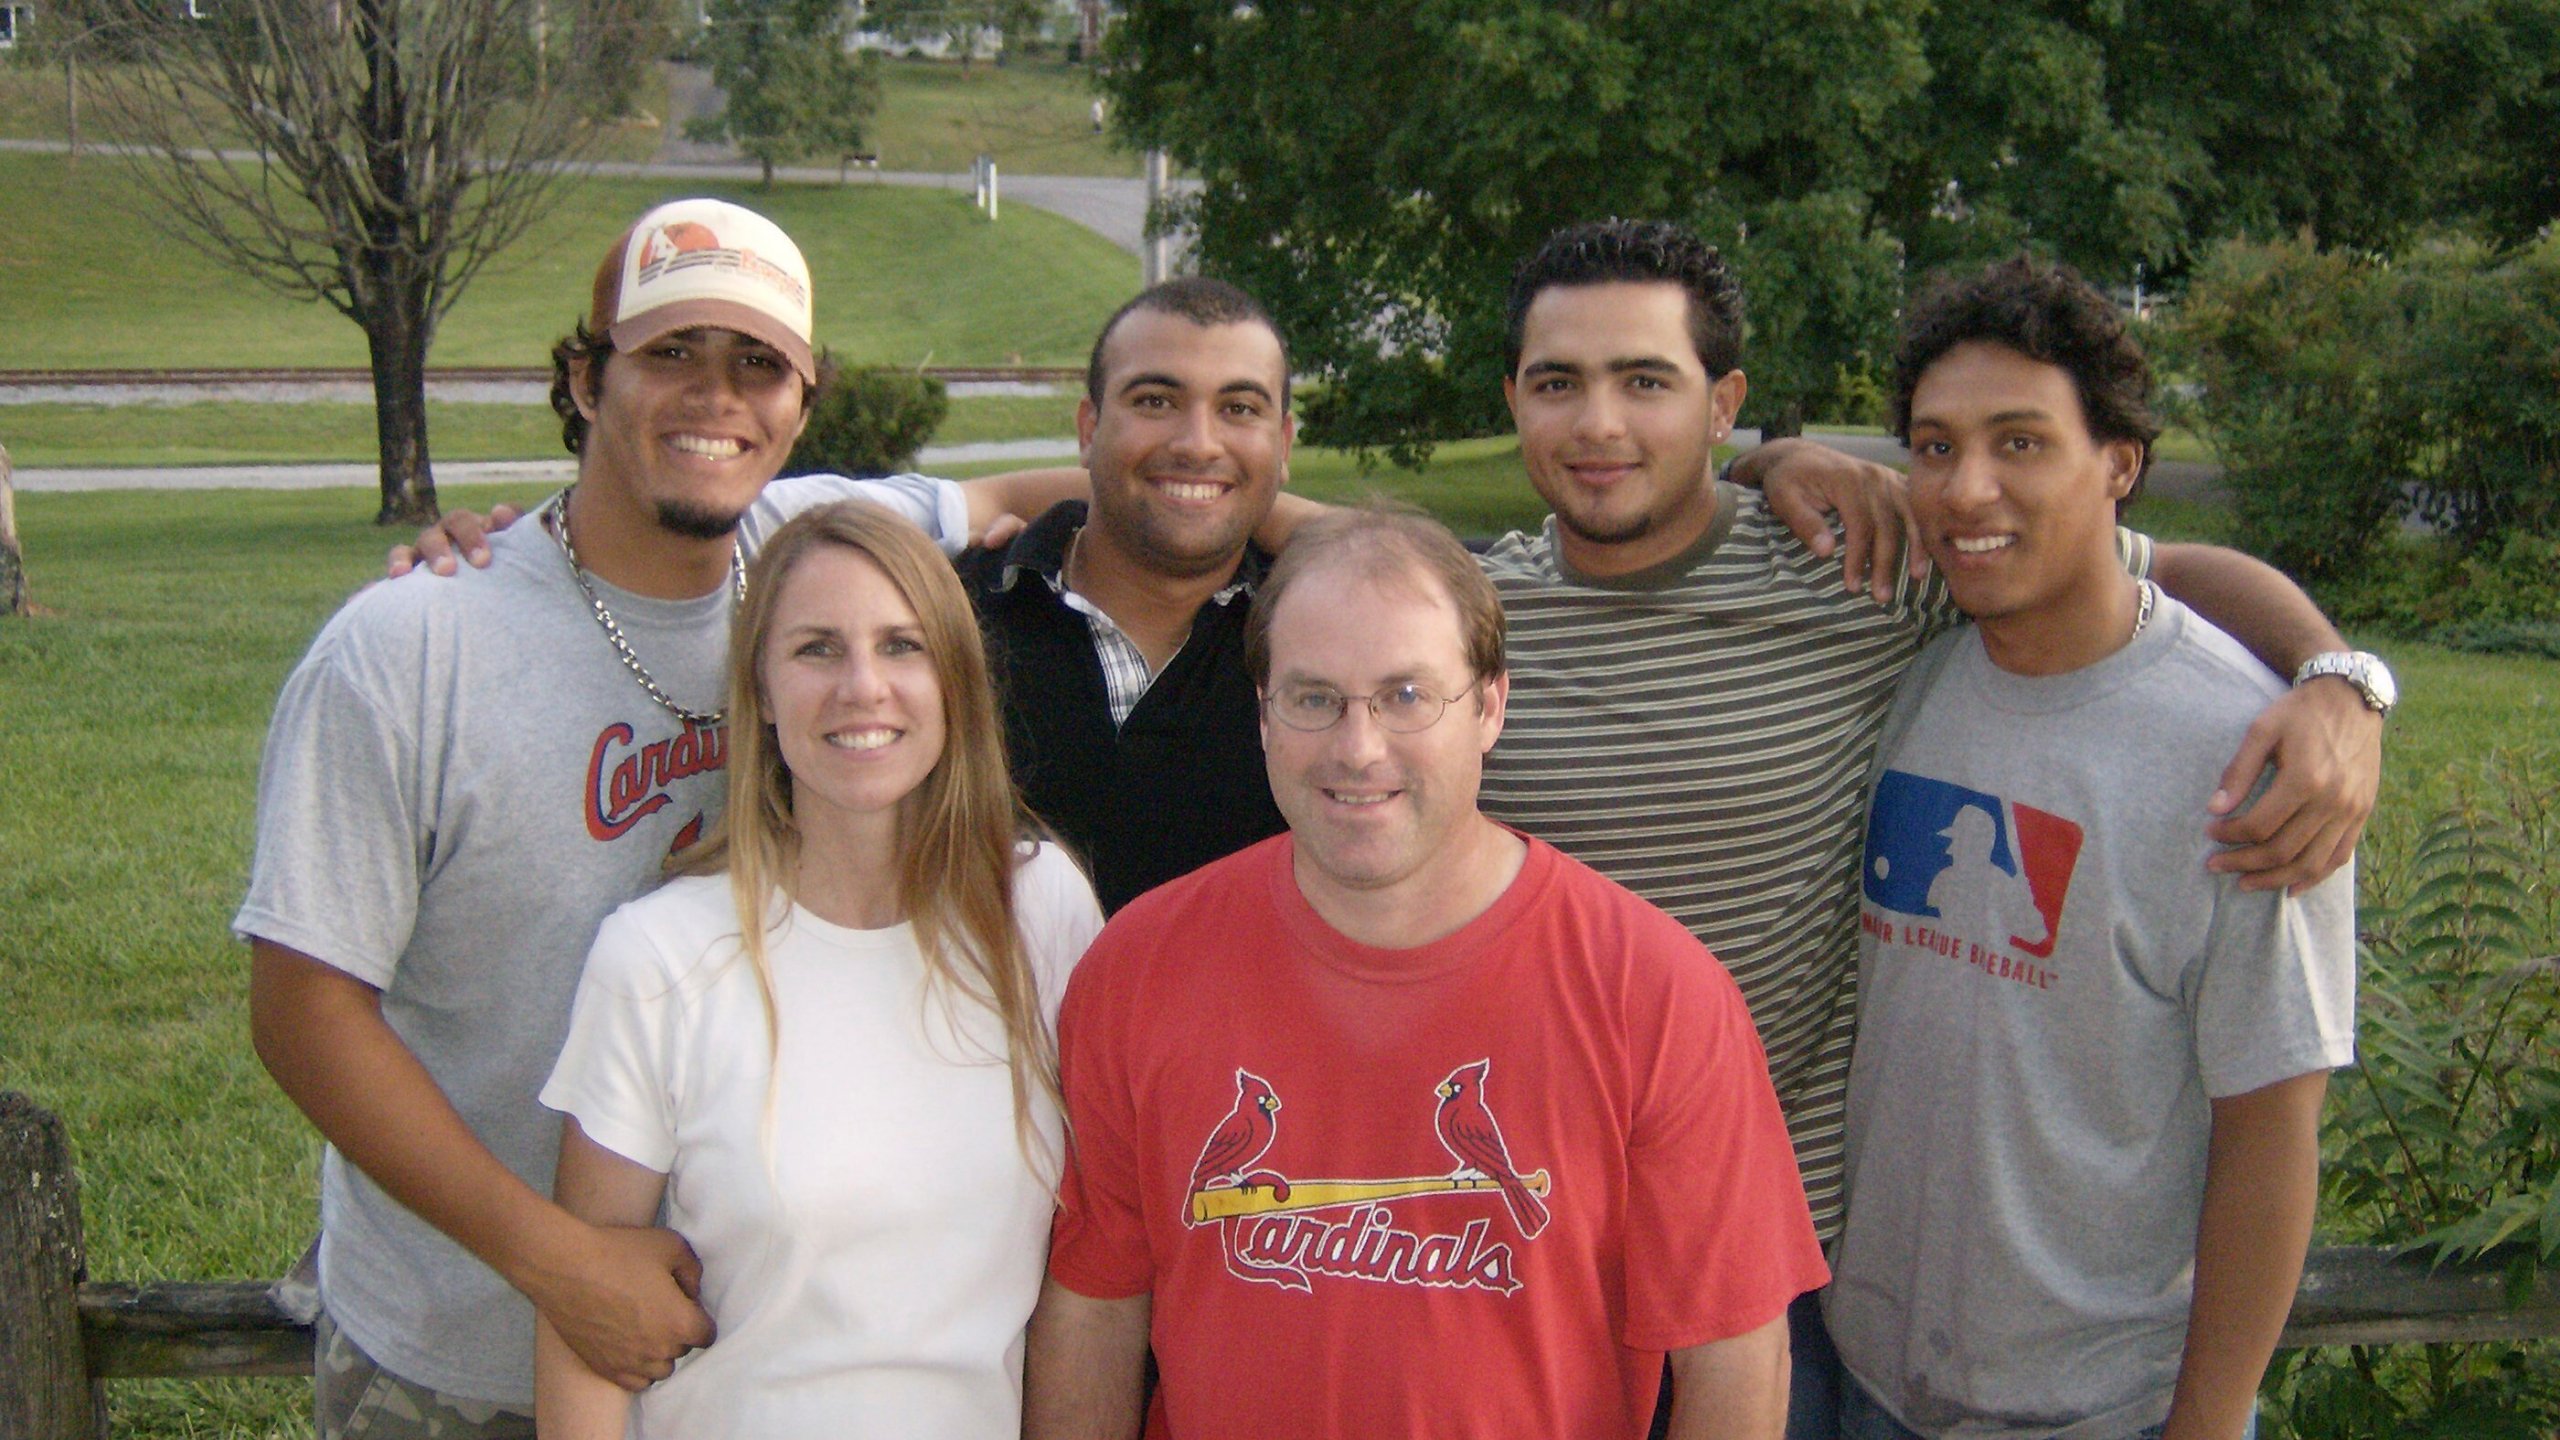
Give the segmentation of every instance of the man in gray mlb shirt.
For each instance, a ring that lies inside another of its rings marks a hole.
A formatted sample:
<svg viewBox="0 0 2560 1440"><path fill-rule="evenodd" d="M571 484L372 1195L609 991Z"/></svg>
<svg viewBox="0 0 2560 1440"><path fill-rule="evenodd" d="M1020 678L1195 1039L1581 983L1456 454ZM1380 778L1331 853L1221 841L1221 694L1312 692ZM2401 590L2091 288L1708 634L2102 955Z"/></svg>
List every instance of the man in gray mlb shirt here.
<svg viewBox="0 0 2560 1440"><path fill-rule="evenodd" d="M1896 420L1913 448L1912 497L1923 538L1973 627L1938 639L1912 666L1883 734L1863 852L1859 1018L1847 1124L1849 1207L1825 1315L1850 1375L1842 1426L1850 1440L1961 1436L1974 1440L2240 1440L2254 1425L2256 1389L2291 1304L2312 1223L2325 1073L2353 1058L2353 871L2343 869L2300 895L2246 890L2203 864L2211 848L2190 817L2221 781L2218 761L2282 685L2221 631L2114 562L2115 506L2141 482L2154 436L2147 365L2113 305L2069 271L2021 258L1931 289L1911 306L1897 363ZM2348 657L2343 677L2379 710L2393 700L2370 657Z"/></svg>
<svg viewBox="0 0 2560 1440"><path fill-rule="evenodd" d="M640 1389L711 1335L690 1250L671 1232L590 1227L549 1201L560 1123L534 1099L561 1043L575 982L600 919L656 881L666 854L696 837L721 804L723 654L739 571L738 521L792 449L814 384L809 271L791 240L760 215L714 200L654 208L618 240L599 265L589 318L555 353L555 399L578 464L578 481L534 523L494 540L490 567L461 579L391 581L359 594L324 628L280 695L262 769L255 869L234 929L252 944L252 1037L267 1068L331 1143L323 1165L317 1420L321 1436L530 1436L534 1310L538 1307L597 1372Z"/></svg>

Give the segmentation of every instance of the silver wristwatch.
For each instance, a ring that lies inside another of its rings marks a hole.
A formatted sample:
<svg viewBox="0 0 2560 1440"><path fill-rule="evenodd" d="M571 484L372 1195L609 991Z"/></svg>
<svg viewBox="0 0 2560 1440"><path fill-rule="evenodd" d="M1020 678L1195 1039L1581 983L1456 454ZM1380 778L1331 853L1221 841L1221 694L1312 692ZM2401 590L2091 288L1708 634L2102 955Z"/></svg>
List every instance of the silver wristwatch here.
<svg viewBox="0 0 2560 1440"><path fill-rule="evenodd" d="M2297 687L2316 677L2334 675L2344 679L2358 691L2367 706L2379 715L2387 716L2398 701L2398 690L2390 670L2377 655L2359 651L2323 652L2304 662L2294 674L2292 684Z"/></svg>

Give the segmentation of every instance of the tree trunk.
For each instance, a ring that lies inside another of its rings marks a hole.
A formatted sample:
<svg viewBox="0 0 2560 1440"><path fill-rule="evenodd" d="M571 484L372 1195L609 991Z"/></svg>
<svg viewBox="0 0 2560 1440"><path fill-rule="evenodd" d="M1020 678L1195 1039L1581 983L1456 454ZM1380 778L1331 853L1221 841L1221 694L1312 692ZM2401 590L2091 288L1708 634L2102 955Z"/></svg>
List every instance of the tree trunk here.
<svg viewBox="0 0 2560 1440"><path fill-rule="evenodd" d="M770 155L759 155L761 169L761 188L771 190L774 180L774 162Z"/></svg>
<svg viewBox="0 0 2560 1440"><path fill-rule="evenodd" d="M1804 428L1804 407L1801 401L1789 401L1775 409L1764 421L1762 427L1762 443L1771 440L1801 436Z"/></svg>
<svg viewBox="0 0 2560 1440"><path fill-rule="evenodd" d="M422 317L397 304L388 304L367 331L375 393L381 502L377 524L415 526L435 521L440 513L430 466L424 386L425 356Z"/></svg>
<svg viewBox="0 0 2560 1440"><path fill-rule="evenodd" d="M15 526L12 463L5 446L0 446L0 615L25 614L27 609L23 559Z"/></svg>
<svg viewBox="0 0 2560 1440"><path fill-rule="evenodd" d="M366 241L353 260L360 279L352 289L371 298L364 317L375 389L381 502L377 524L411 526L432 522L439 514L429 463L424 385L425 358L430 337L430 263L405 231L413 201L412 155L403 140L412 102L398 49L399 8L386 0L364 0L352 14L367 60L367 82L360 106L360 127L370 141L369 175L379 199L359 207Z"/></svg>

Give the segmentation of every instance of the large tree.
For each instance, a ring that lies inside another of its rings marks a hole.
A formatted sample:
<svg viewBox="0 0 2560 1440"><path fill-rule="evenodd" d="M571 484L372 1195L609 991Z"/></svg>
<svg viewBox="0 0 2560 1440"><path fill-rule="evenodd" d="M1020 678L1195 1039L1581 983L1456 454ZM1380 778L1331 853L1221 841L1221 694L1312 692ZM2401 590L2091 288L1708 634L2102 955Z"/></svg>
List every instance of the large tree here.
<svg viewBox="0 0 2560 1440"><path fill-rule="evenodd" d="M1832 251L1868 283L1873 260L1859 198L1874 186L1884 118L1922 83L1917 0L1741 0L1705 7L1546 0L1431 0L1386 7L1346 0L1239 6L1231 0L1163 0L1129 9L1113 29L1105 81L1119 126L1141 144L1165 147L1202 182L1175 217L1197 225L1201 268L1241 282L1274 308L1308 374L1326 383L1307 408L1311 434L1402 453L1501 427L1502 294L1512 267L1552 228L1610 214L1685 218L1734 247L1763 219L1851 232ZM1853 197L1816 217L1793 213L1799 201L1830 191Z"/></svg>
<svg viewBox="0 0 2560 1440"><path fill-rule="evenodd" d="M289 295L326 302L360 326L367 338L376 398L382 523L413 524L436 515L424 397L425 361L438 325L475 273L542 213L590 133L578 116L576 75L618 22L614 0L222 0L200 21L165 0L94 0L115 9L122 42L140 62L103 105L167 228L208 256Z"/></svg>
<svg viewBox="0 0 2560 1440"><path fill-rule="evenodd" d="M845 10L838 0L711 0L697 54L708 63L724 97L721 111L689 121L688 134L699 141L725 141L761 164L763 185L771 186L776 165L809 157L843 162L865 149L867 124L877 108L881 89L876 55L853 56L847 52Z"/></svg>
<svg viewBox="0 0 2560 1440"><path fill-rule="evenodd" d="M2312 229L2327 244L2384 246L2427 224L2478 218L2511 239L2551 217L2550 137L2560 134L2560 0L2158 0L1737 0L1701 7L1600 0L1152 0L1120 18L1103 81L1127 138L1167 149L1202 182L1167 218L1197 225L1201 267L1247 285L1272 306L1322 390L1307 406L1311 435L1409 453L1439 439L1500 428L1501 295L1510 268L1556 225L1611 214L1688 220L1726 249L1752 294L1747 418L1785 431L1801 416L1876 393L1899 295L1916 269L2029 247L2070 260L2103 282L2178 271L2214 236Z"/></svg>
<svg viewBox="0 0 2560 1440"><path fill-rule="evenodd" d="M2182 272L2213 238L2307 232L2323 245L2388 249L2426 225L2481 219L2519 236L2550 218L2549 153L2526 138L2538 123L2549 137L2560 21L2556 0L2175 0L2147 5L2058 0L1936 0L1923 28L1931 79L1897 114L1894 164L1877 207L1922 266L2033 245L2103 277ZM2524 224L2498 211L2522 176L2544 177L2541 216Z"/></svg>

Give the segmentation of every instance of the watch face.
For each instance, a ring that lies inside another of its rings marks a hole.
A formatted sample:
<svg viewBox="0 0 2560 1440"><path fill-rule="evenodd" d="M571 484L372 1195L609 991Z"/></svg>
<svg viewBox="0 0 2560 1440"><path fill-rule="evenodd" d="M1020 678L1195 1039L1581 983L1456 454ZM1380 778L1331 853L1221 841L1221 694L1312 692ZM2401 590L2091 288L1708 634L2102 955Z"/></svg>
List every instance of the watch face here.
<svg viewBox="0 0 2560 1440"><path fill-rule="evenodd" d="M2379 657L2366 652L2331 652L2320 655L2305 663L2297 675L2296 683L2324 675L2335 675L2354 685L2368 705L2378 712L2386 713L2396 705L2398 698L2396 684L2387 666Z"/></svg>
<svg viewBox="0 0 2560 1440"><path fill-rule="evenodd" d="M2395 680L2388 668L2376 656L2358 656L2358 667L2352 676L2378 709L2387 711L2395 705L2398 697Z"/></svg>

